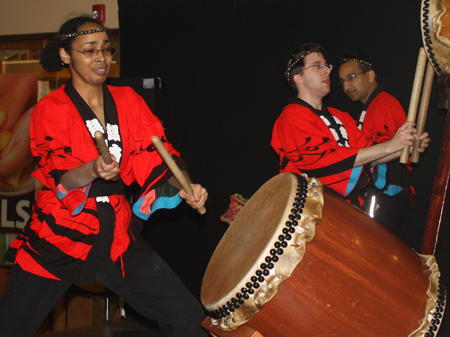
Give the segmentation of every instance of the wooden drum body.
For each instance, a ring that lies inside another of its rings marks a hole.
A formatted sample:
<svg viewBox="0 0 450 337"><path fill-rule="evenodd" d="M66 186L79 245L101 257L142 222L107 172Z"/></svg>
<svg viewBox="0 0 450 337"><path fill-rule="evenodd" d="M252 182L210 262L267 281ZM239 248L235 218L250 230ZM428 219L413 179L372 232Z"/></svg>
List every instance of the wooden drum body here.
<svg viewBox="0 0 450 337"><path fill-rule="evenodd" d="M223 237L212 257L204 276L201 295L202 303L209 313L213 324L221 331L233 331L245 324L255 329L265 337L322 336L436 336L445 308L445 287L439 284L439 270L433 256L421 256L412 251L393 234L354 206L327 193L322 193L322 185L317 179L285 173L273 178L263 185L247 203Z"/></svg>

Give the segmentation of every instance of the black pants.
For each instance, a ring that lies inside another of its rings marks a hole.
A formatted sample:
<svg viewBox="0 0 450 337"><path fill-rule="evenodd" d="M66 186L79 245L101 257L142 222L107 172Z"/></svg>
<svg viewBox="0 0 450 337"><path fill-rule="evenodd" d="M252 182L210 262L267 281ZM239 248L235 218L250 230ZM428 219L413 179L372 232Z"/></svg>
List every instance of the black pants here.
<svg viewBox="0 0 450 337"><path fill-rule="evenodd" d="M411 218L416 209L410 194L405 191L403 191L393 196L390 196L380 191L370 188L368 188L364 197L365 202L363 208L368 213L371 202L373 196L375 195L377 207L374 212L374 219L378 221L382 225L397 235L399 234L400 228L408 222Z"/></svg>
<svg viewBox="0 0 450 337"><path fill-rule="evenodd" d="M119 296L141 315L158 322L161 336L168 337L199 337L208 335L201 327L201 323L205 316L201 306L164 261L154 252L149 259L137 273L114 291ZM0 300L0 336L5 337L33 337L47 315L72 284L72 282L54 280L41 277L27 272L15 265L11 273L6 290ZM100 270L95 279L109 289L110 283L105 273Z"/></svg>

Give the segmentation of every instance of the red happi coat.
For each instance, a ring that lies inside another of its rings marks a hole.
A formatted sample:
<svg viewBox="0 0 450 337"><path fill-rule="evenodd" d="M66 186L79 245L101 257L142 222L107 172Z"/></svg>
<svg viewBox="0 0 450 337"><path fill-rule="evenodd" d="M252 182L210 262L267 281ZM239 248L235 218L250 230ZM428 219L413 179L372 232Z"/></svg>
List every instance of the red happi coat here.
<svg viewBox="0 0 450 337"><path fill-rule="evenodd" d="M401 105L396 98L391 95L380 85L374 90L365 104L359 118L358 125L362 124L361 130L376 143L381 143L386 142L393 138L398 130L406 121L406 115ZM385 194L393 196L403 191L409 194L411 199L411 203L414 203L415 191L413 185L412 169L410 165L399 164L397 160L392 162L378 165L372 169L375 173L372 175L373 179L373 186L380 190L383 190Z"/></svg>
<svg viewBox="0 0 450 337"><path fill-rule="evenodd" d="M369 180L368 173L361 167L353 167L359 149L371 145L372 141L365 136L356 126L350 115L333 108L327 108L333 116L337 117L344 126L348 137L349 147L339 146L330 130L323 120L307 106L298 104L288 104L276 121L273 131L271 145L279 155L280 161L280 172L305 173L309 176L318 178L325 186L349 201L359 206L363 203L359 198L362 188L367 185Z"/></svg>
<svg viewBox="0 0 450 337"><path fill-rule="evenodd" d="M406 115L400 103L391 95L385 91L375 92L377 95L366 103L367 107L362 128L363 132L376 143L382 143L388 141L393 138L397 131L406 121Z"/></svg>
<svg viewBox="0 0 450 337"><path fill-rule="evenodd" d="M96 198L90 196L91 184L81 189L65 191L60 183L61 176L68 170L95 159L99 156L98 150L79 112L64 90L64 86L43 98L34 109L31 120L30 133L32 153L38 165L38 169L33 174L44 187L37 194L31 219L23 231L11 245L8 257L14 256L16 262L26 271L48 278L70 281L78 281L82 272L83 265L96 241L100 229ZM116 106L123 149L120 161L120 177L127 186L136 181L144 189L135 207L141 217L148 217L158 196L157 188L161 187L171 175L150 140L153 134L165 140L163 128L157 117L153 115L143 99L128 87L108 87ZM139 232L132 225L132 208L123 193L108 195L110 205L113 209L113 221L106 226L112 226L113 240L106 255L125 272L127 268L123 264L123 256L136 241ZM165 146L174 158L179 161L178 154L169 143L165 142ZM171 208L180 202L179 197L176 193L164 200L172 200Z"/></svg>

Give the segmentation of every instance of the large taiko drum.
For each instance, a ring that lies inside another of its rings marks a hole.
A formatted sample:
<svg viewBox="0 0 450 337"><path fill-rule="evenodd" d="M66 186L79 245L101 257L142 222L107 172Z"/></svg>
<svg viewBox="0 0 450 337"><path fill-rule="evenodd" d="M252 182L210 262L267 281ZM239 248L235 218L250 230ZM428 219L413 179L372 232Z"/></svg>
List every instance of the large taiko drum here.
<svg viewBox="0 0 450 337"><path fill-rule="evenodd" d="M201 292L201 301L208 311L214 330L226 332L222 336L232 336L242 326L253 328L265 337L362 336L384 336L391 337L414 336L436 336L443 316L446 298L445 289L439 282L440 272L433 256L421 256L411 250L393 234L354 206L323 191L320 181L288 173L273 177L255 193L240 212L218 245L210 261L204 276Z"/></svg>

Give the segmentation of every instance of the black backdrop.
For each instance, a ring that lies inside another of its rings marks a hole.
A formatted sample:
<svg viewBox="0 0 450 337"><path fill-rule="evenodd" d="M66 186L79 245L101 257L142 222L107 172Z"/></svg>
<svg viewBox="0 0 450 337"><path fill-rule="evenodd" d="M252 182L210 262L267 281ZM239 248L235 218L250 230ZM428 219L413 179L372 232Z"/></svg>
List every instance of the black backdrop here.
<svg viewBox="0 0 450 337"><path fill-rule="evenodd" d="M228 207L230 195L236 193L249 197L265 182L277 173L277 158L270 146L271 132L274 122L291 95L282 80L283 63L286 55L292 48L308 42L316 42L326 47L329 52L329 62L333 64L341 53L359 51L369 54L377 68L378 77L390 92L399 99L407 112L419 49L422 45L421 28L421 0L346 0L342 1L322 0L309 1L295 0L189 0L119 0L121 77L162 77L164 87L156 92L156 113L163 122L169 139L187 162L192 179L207 187L210 196L205 217L182 207L175 212L159 212L148 224L143 234L168 262L198 299L203 274L211 254L227 227L219 218ZM426 129L431 134L432 143L415 169L418 210L409 226L402 231L401 237L410 247L420 251L427 214L440 148L446 111L437 107L438 97L435 79ZM327 98L327 104L352 113L361 107L349 101L337 85L337 70L332 75L332 92ZM445 278L450 274L448 233L447 229L438 261Z"/></svg>

